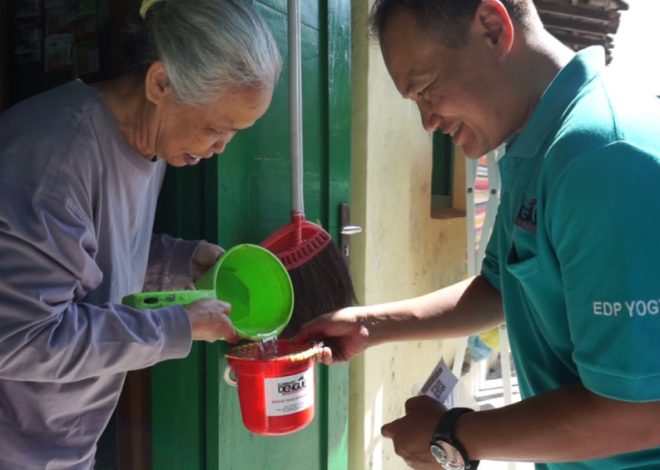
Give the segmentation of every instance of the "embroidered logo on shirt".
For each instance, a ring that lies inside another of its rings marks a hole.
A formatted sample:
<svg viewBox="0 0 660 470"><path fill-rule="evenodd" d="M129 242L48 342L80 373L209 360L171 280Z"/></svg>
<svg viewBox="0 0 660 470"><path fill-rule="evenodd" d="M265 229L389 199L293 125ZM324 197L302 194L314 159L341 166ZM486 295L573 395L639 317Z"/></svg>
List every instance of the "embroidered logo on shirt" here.
<svg viewBox="0 0 660 470"><path fill-rule="evenodd" d="M524 201L519 210L516 217L515 222L516 225L530 231L535 233L537 229L536 216L536 211L537 199L535 198Z"/></svg>

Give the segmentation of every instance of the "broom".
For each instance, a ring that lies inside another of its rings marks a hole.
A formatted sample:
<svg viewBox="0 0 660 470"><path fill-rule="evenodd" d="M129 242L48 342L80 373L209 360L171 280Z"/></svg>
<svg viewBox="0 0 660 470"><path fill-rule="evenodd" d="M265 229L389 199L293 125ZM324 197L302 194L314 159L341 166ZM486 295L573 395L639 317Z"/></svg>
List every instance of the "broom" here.
<svg viewBox="0 0 660 470"><path fill-rule="evenodd" d="M275 254L283 263L289 272L293 284L295 300L292 318L288 326L282 333L282 337L293 336L302 324L321 314L355 304L355 293L348 269L337 246L332 240L331 236L321 227L305 219L303 193L302 117L302 93L300 27L300 12L298 0L288 0L289 103L291 163L291 183L292 201L291 222L265 239L261 245Z"/></svg>

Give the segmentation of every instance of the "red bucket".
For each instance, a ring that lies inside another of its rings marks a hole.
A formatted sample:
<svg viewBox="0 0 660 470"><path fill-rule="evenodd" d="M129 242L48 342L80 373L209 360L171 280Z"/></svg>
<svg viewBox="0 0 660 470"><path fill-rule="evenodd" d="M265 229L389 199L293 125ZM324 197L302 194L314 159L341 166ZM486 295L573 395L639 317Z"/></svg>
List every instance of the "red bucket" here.
<svg viewBox="0 0 660 470"><path fill-rule="evenodd" d="M243 423L249 431L262 435L282 435L292 433L303 428L313 420L314 414L315 382L314 374L317 355L320 351L320 346L312 342L303 343L284 340L277 340L265 347L256 342L232 348L225 356L229 365L225 371L225 380L229 385L237 387Z"/></svg>

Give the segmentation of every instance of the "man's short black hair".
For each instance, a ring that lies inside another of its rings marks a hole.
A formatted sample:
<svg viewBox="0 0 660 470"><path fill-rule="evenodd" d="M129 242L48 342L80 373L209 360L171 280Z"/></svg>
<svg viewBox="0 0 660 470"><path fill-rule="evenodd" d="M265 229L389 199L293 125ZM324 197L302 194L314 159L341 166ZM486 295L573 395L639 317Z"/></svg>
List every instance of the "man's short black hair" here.
<svg viewBox="0 0 660 470"><path fill-rule="evenodd" d="M382 34L390 18L397 10L406 9L412 13L420 26L420 34L437 37L447 46L456 48L464 45L467 40L468 27L479 5L482 0L376 0L371 10L370 23L372 33L378 36ZM526 24L530 0L501 0L512 18L522 24Z"/></svg>

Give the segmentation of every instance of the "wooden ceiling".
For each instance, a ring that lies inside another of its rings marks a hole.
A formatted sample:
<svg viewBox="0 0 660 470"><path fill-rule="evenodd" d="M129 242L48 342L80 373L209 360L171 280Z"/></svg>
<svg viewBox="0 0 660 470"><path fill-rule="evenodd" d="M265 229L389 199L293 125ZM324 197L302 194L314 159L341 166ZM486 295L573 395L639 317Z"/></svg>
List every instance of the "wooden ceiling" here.
<svg viewBox="0 0 660 470"><path fill-rule="evenodd" d="M546 29L565 44L573 49L578 50L591 45L602 45L606 51L607 63L611 61L614 44L613 38L619 26L620 12L629 9L628 3L623 0L533 0L536 6Z"/></svg>

